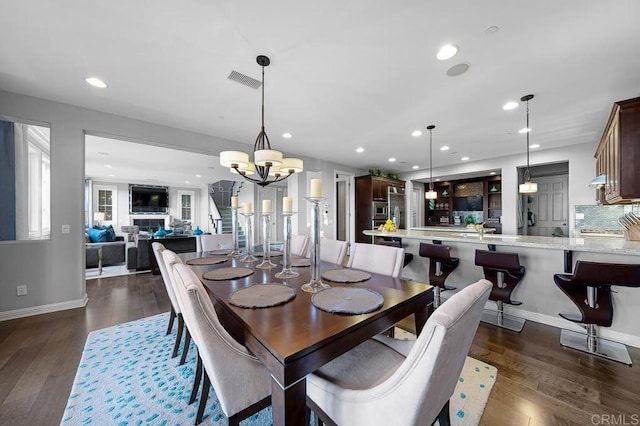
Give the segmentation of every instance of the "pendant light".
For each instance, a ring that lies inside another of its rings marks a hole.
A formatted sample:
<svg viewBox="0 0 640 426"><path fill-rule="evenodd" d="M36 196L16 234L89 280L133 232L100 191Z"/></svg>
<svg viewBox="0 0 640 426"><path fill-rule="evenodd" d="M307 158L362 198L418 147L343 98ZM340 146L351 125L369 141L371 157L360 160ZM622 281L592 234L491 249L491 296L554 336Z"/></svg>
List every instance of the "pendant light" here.
<svg viewBox="0 0 640 426"><path fill-rule="evenodd" d="M524 183L519 185L519 193L527 194L530 193L537 193L537 183L531 181L529 166L529 151L530 147L529 142L529 134L531 130L529 126L529 101L534 98L533 94L523 96L520 100L523 102L526 102L526 128L524 129L526 134L526 158L527 164L526 169L524 173Z"/></svg>
<svg viewBox="0 0 640 426"><path fill-rule="evenodd" d="M425 194L425 199L432 200L437 198L437 192L433 188L433 184L432 161L432 131L435 127L435 125L430 125L426 127L429 131L429 153L430 169L429 190Z"/></svg>
<svg viewBox="0 0 640 426"><path fill-rule="evenodd" d="M259 55L256 59L257 63L262 67L262 82L261 86L262 90L262 124L261 129L255 142L253 151L254 161L250 163L248 154L240 151L224 151L220 153L220 164L225 167L229 167L232 172L239 174L251 182L264 187L272 183L282 181L294 173L303 172L303 160L295 158L283 158L282 152L272 149L270 142L265 130L264 121L264 68L270 64L270 60L267 56ZM258 173L258 178L256 179L247 176Z"/></svg>

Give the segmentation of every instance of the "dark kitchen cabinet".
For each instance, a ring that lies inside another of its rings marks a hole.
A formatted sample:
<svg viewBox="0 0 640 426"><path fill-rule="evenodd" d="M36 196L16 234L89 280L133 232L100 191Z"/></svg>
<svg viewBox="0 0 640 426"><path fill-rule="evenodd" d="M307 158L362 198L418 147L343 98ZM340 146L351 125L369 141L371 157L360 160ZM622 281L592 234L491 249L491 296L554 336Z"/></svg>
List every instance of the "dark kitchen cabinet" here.
<svg viewBox="0 0 640 426"><path fill-rule="evenodd" d="M596 175L606 175L606 182L604 188L604 199L608 204L623 203L628 203L640 198L640 173L637 172L637 168L640 163L640 97L614 103L614 105L602 137L595 154L596 162Z"/></svg>
<svg viewBox="0 0 640 426"><path fill-rule="evenodd" d="M355 211L356 220L355 221L355 241L361 243L371 243L371 237L364 235L362 231L373 229L386 221L386 218L374 218L373 205L373 201L388 202L388 191L389 187L395 187L404 188L406 182L398 180L375 176L367 175L356 177L355 180L356 189L355 202L356 206Z"/></svg>

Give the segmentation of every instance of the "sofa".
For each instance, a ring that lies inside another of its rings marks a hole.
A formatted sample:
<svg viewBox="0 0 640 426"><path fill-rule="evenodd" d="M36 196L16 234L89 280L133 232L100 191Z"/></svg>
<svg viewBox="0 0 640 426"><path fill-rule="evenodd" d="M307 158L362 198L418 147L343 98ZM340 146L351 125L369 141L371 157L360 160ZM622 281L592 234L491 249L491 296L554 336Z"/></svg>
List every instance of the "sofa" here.
<svg viewBox="0 0 640 426"><path fill-rule="evenodd" d="M102 247L102 266L107 266L121 264L125 262L125 250L126 244L124 237L116 236L112 226L104 226L89 228L85 229L85 237L86 247L85 251L86 261L86 268L95 268L99 266L99 252L96 247Z"/></svg>
<svg viewBox="0 0 640 426"><path fill-rule="evenodd" d="M140 234L136 234L134 240L126 243L126 249L127 269L131 271L151 270L150 262L149 241L151 237Z"/></svg>

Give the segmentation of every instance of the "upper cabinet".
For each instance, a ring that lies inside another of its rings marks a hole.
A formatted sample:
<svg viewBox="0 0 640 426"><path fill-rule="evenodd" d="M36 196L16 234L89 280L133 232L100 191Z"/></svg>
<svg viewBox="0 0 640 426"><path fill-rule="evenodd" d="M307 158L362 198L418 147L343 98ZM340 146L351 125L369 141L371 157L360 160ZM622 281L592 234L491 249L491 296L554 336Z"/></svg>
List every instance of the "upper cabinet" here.
<svg viewBox="0 0 640 426"><path fill-rule="evenodd" d="M640 174L636 170L640 161L640 97L615 103L601 140L595 154L597 175L606 175L606 180L604 191L604 199L608 204L630 202L640 198Z"/></svg>

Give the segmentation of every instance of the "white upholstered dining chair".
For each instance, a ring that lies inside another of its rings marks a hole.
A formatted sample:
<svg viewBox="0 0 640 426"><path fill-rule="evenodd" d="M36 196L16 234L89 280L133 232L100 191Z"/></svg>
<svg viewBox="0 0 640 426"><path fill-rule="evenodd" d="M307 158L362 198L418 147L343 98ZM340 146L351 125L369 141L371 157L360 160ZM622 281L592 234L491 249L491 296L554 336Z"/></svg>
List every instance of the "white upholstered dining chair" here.
<svg viewBox="0 0 640 426"><path fill-rule="evenodd" d="M396 278L400 277L401 272L404 260L404 249L400 247L395 247L362 243L354 243L351 249L347 267L389 276Z"/></svg>
<svg viewBox="0 0 640 426"><path fill-rule="evenodd" d="M342 265L346 256L348 247L348 242L323 238L320 238L320 257L321 261Z"/></svg>
<svg viewBox="0 0 640 426"><path fill-rule="evenodd" d="M431 315L416 341L398 340L379 335L365 342L330 362L307 377L307 403L324 423L343 425L432 425L437 418L442 426L449 425L449 400L454 391L478 326L483 309L492 287L489 281L483 279L470 285L451 297Z"/></svg>
<svg viewBox="0 0 640 426"><path fill-rule="evenodd" d="M183 315L191 330L193 339L197 347L204 374L198 412L195 424L201 423L208 396L210 384L212 385L219 400L222 410L227 417L229 425L239 425L240 421L261 410L271 404L271 378L268 371L257 358L231 336L221 324L208 294L196 274L187 265L175 264L174 275L180 296L184 303Z"/></svg>
<svg viewBox="0 0 640 426"><path fill-rule="evenodd" d="M233 234L203 234L199 236L199 238L201 251L212 251L229 249L233 249Z"/></svg>
<svg viewBox="0 0 640 426"><path fill-rule="evenodd" d="M302 235L291 235L291 241L290 239L291 249L291 254L298 256L306 256L309 248L309 237Z"/></svg>
<svg viewBox="0 0 640 426"><path fill-rule="evenodd" d="M168 335L173 327L174 321L177 317L178 321L176 339L172 355L172 359L177 356L184 328L184 324L179 303L173 285L171 281L172 277L170 276L166 267L166 263L163 254L166 249L164 245L158 242L152 242L152 249L161 274L161 276L171 303L171 309L169 322L166 334ZM182 352L186 352L186 349Z"/></svg>

